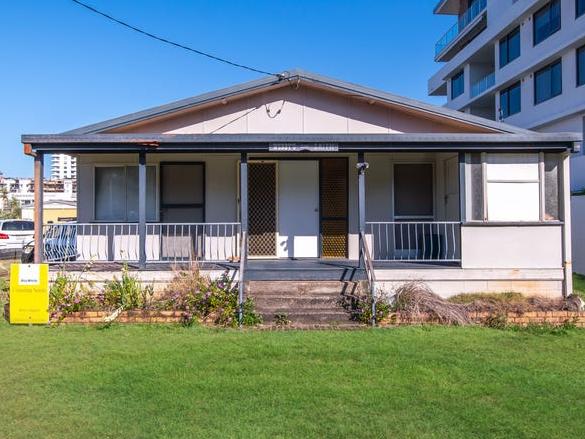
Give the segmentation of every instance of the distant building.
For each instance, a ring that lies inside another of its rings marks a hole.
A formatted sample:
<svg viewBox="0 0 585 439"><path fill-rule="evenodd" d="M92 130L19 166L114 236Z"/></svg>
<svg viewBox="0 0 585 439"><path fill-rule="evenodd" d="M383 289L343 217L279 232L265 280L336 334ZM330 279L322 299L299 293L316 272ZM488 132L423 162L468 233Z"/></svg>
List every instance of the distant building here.
<svg viewBox="0 0 585 439"><path fill-rule="evenodd" d="M428 82L429 95L447 97L446 107L525 128L543 132L583 132L585 124L585 0L439 0L433 13L457 16L455 23L435 44L435 61L444 63ZM571 185L574 190L585 187L585 157L582 152L573 156Z"/></svg>
<svg viewBox="0 0 585 439"><path fill-rule="evenodd" d="M77 173L76 158L70 156L65 154L53 154L51 160L51 179L76 179Z"/></svg>
<svg viewBox="0 0 585 439"><path fill-rule="evenodd" d="M77 181L74 179L64 179L60 180L45 180L43 183L44 192L43 196L46 207L57 209L63 210L47 216L53 220L53 216L58 217L73 217L76 215L77 189ZM33 212L34 208L34 181L32 178L6 177L0 175L0 193L5 192L8 199L17 199L22 209L22 217L25 219L32 219L28 212ZM4 197L0 196L0 209L4 209Z"/></svg>

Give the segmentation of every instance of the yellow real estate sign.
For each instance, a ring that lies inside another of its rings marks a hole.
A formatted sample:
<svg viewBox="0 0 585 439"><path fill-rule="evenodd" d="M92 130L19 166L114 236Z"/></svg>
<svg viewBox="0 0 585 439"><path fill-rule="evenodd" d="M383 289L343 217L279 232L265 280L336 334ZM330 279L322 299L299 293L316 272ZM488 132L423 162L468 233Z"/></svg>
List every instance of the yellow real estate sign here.
<svg viewBox="0 0 585 439"><path fill-rule="evenodd" d="M10 324L47 324L49 321L49 309L48 264L11 264L10 275Z"/></svg>

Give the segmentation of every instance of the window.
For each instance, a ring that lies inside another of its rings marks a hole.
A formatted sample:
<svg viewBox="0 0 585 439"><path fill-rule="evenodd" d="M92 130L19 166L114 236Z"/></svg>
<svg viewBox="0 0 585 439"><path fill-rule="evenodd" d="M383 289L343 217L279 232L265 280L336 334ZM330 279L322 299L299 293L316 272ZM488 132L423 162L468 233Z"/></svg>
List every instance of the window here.
<svg viewBox="0 0 585 439"><path fill-rule="evenodd" d="M499 64L501 68L520 56L520 28L518 27L500 40L499 45Z"/></svg>
<svg viewBox="0 0 585 439"><path fill-rule="evenodd" d="M105 221L138 222L138 166L113 166L111 167L95 167L95 220ZM147 165L146 211L147 221L156 221L156 167Z"/></svg>
<svg viewBox="0 0 585 439"><path fill-rule="evenodd" d="M562 64L560 59L552 64L536 72L534 76L534 99L535 105L548 100L562 93Z"/></svg>
<svg viewBox="0 0 585 439"><path fill-rule="evenodd" d="M505 89L500 92L500 110L502 118L506 118L521 111L521 85L519 81L517 83Z"/></svg>
<svg viewBox="0 0 585 439"><path fill-rule="evenodd" d="M553 0L533 15L533 43L536 45L543 41L556 32L561 29L561 9L560 0Z"/></svg>
<svg viewBox="0 0 585 439"><path fill-rule="evenodd" d="M458 73L452 77L451 82L451 98L453 99L459 96L464 93L464 72L463 70Z"/></svg>
<svg viewBox="0 0 585 439"><path fill-rule="evenodd" d="M432 218L434 214L433 191L433 165L428 163L423 163L419 164L394 164L394 216L402 218Z"/></svg>
<svg viewBox="0 0 585 439"><path fill-rule="evenodd" d="M487 220L492 221L539 221L540 215L539 154L487 154L486 165Z"/></svg>
<svg viewBox="0 0 585 439"><path fill-rule="evenodd" d="M576 18L580 17L581 15L585 14L585 0L576 0Z"/></svg>
<svg viewBox="0 0 585 439"><path fill-rule="evenodd" d="M468 182L470 186L468 191L470 204L468 208L470 221L558 221L560 217L561 159L560 154L550 153L470 153L466 159L469 176Z"/></svg>
<svg viewBox="0 0 585 439"><path fill-rule="evenodd" d="M577 50L577 86L585 85L585 46L582 47L578 49Z"/></svg>
<svg viewBox="0 0 585 439"><path fill-rule="evenodd" d="M6 231L30 231L34 230L34 223L31 221L7 221L1 224L1 230Z"/></svg>
<svg viewBox="0 0 585 439"><path fill-rule="evenodd" d="M163 222L181 222L200 223L205 221L205 167L203 163L161 163L160 173L161 199L161 217Z"/></svg>

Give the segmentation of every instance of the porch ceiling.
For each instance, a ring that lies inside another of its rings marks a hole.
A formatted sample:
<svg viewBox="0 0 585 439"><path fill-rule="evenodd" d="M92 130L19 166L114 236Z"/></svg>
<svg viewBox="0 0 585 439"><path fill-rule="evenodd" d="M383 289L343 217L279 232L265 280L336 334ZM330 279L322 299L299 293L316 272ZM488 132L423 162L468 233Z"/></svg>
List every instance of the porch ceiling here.
<svg viewBox="0 0 585 439"><path fill-rule="evenodd" d="M393 151L397 152L432 151L556 151L569 150L574 152L579 150L582 137L577 133L480 134L424 133L404 133L402 134L212 134L208 135L196 134L85 134L81 135L65 134L22 135L22 142L25 146L25 153L31 155L36 151L52 153L115 152L134 152L142 150L149 152L268 152L275 146L295 148L317 152L323 152L326 147L341 152L374 151Z"/></svg>

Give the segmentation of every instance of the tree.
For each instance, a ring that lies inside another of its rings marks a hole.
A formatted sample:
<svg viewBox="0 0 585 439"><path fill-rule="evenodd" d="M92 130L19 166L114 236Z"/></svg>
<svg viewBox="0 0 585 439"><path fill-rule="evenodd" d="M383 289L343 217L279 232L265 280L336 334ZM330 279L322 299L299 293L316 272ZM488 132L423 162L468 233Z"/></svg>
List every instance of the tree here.
<svg viewBox="0 0 585 439"><path fill-rule="evenodd" d="M0 188L0 198L2 201L2 208L0 211L0 219L7 219L20 218L22 213L20 203L17 199L8 196L8 194L5 188Z"/></svg>

